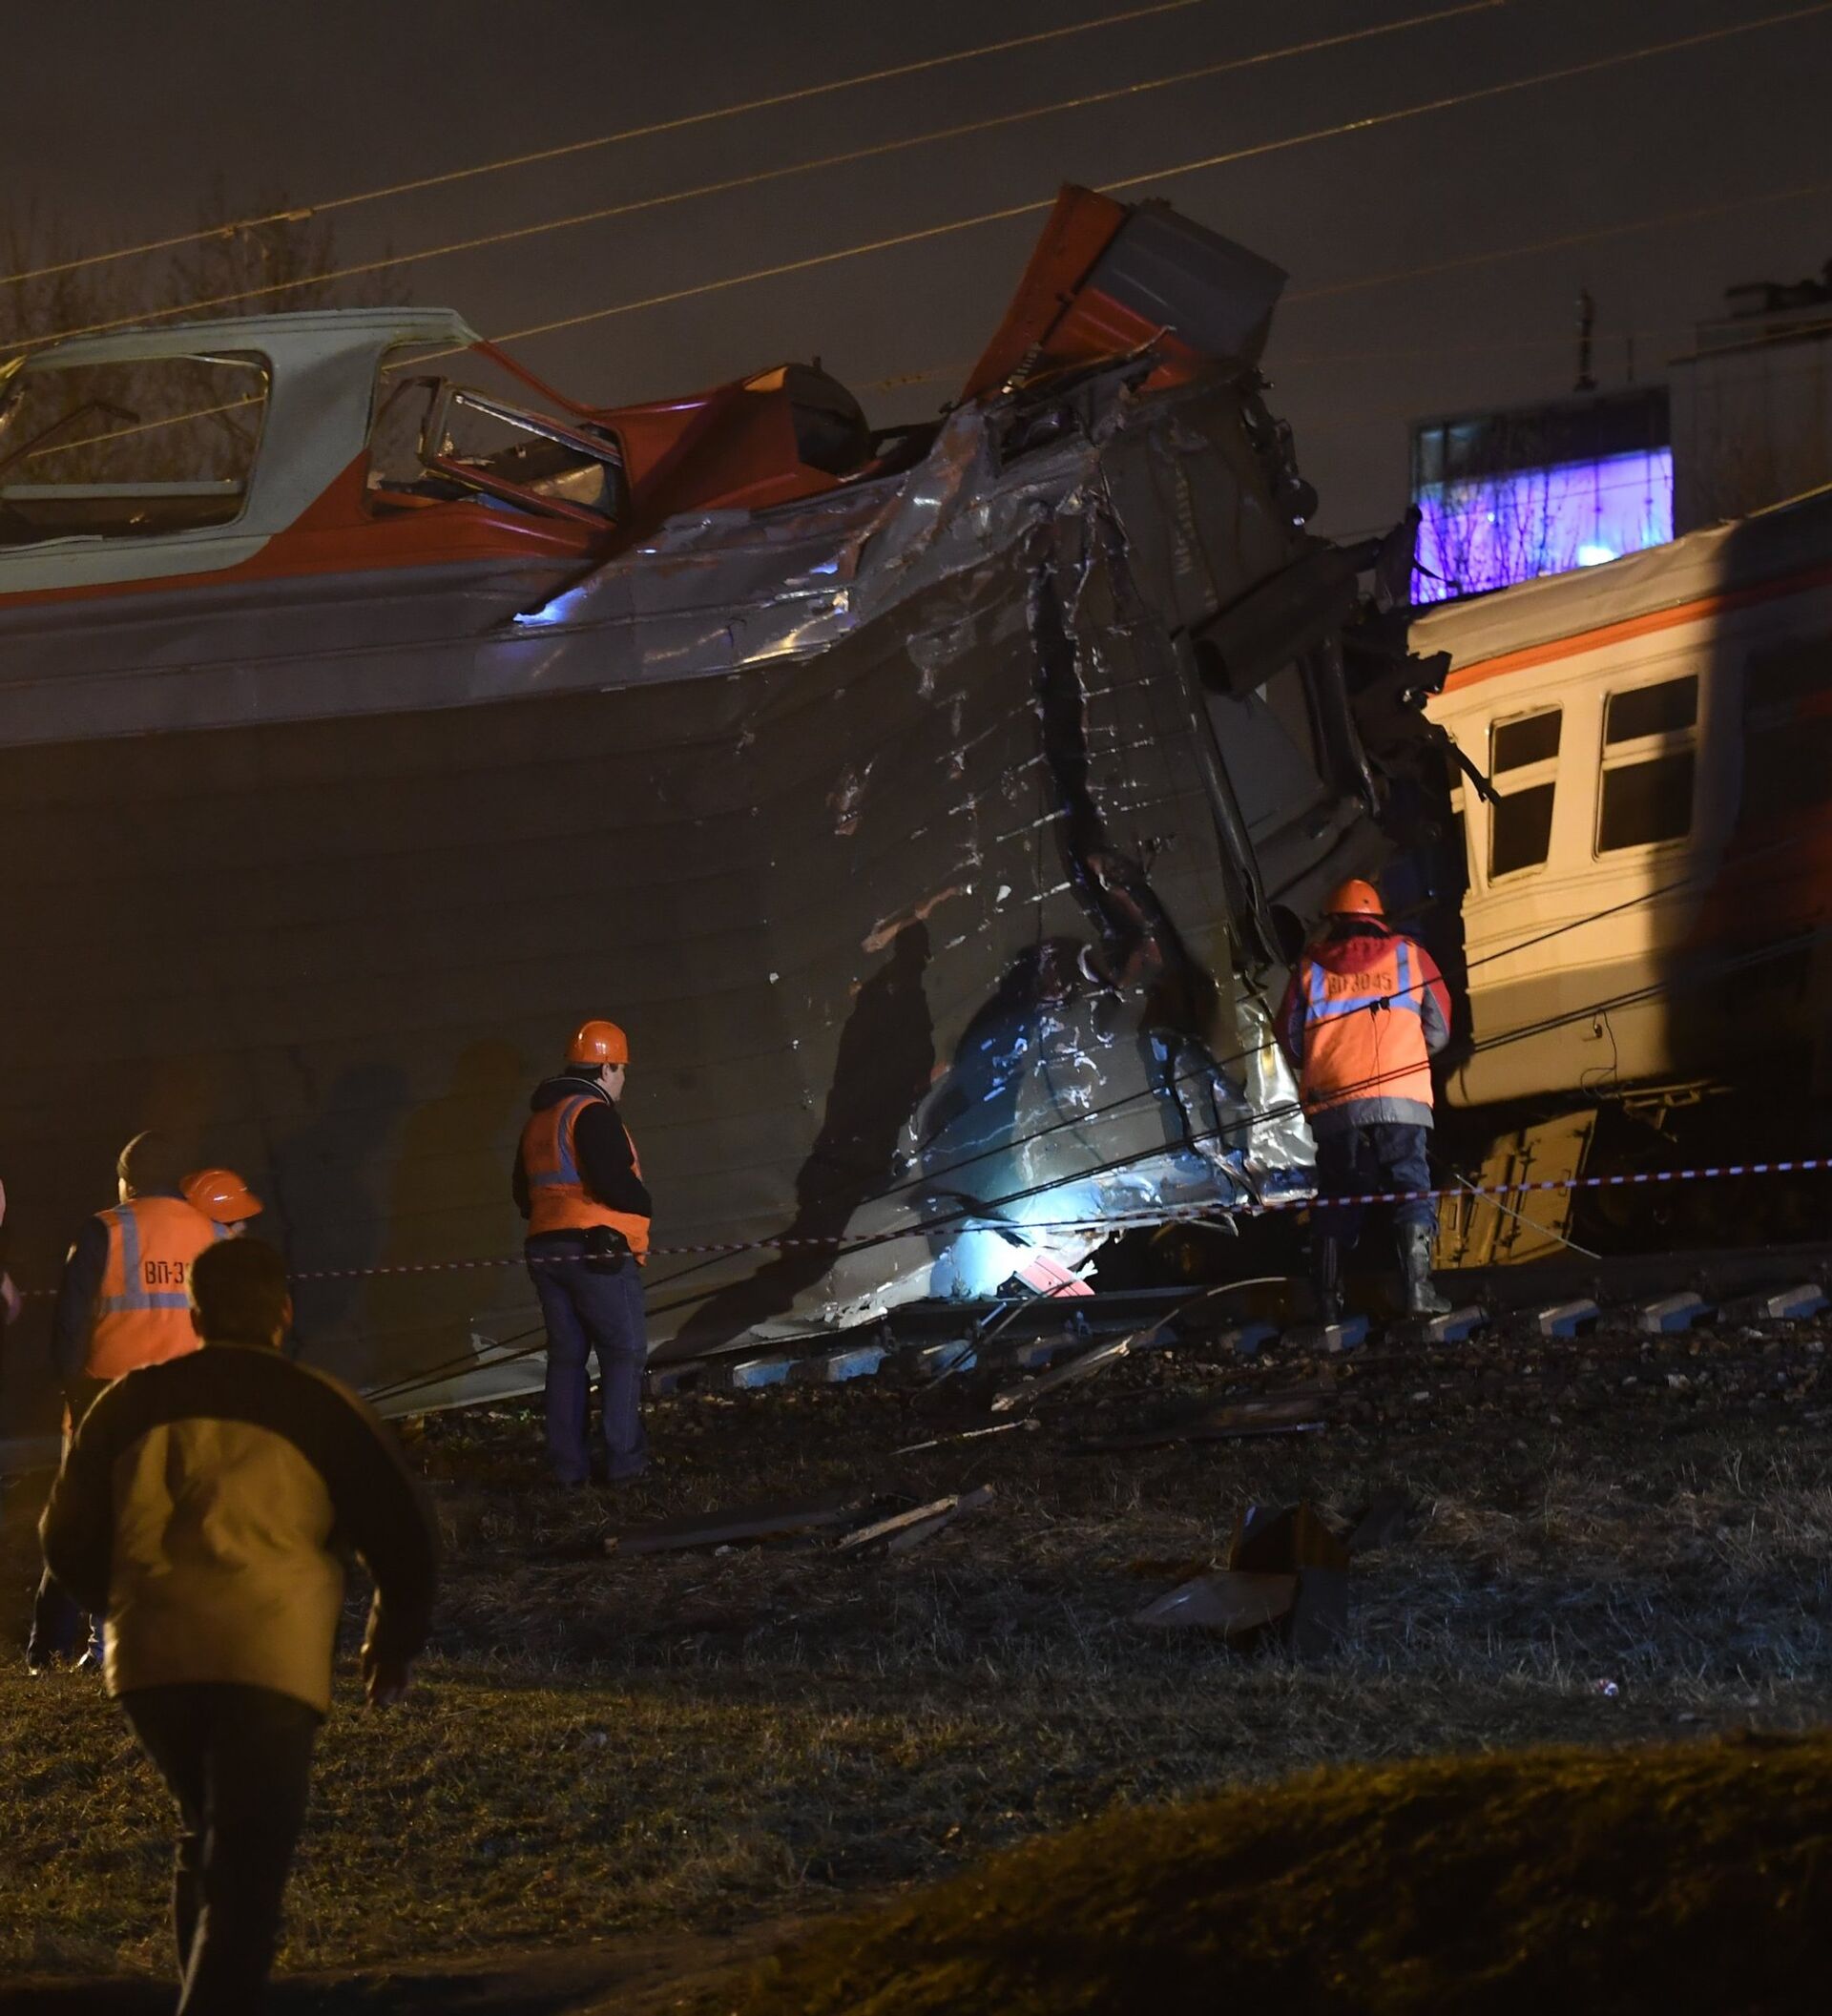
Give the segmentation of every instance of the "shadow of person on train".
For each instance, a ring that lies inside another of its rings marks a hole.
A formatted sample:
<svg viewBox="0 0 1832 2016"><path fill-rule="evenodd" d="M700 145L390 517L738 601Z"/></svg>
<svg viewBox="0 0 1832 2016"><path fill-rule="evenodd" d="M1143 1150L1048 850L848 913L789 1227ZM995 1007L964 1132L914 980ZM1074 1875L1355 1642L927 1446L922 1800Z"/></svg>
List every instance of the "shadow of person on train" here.
<svg viewBox="0 0 1832 2016"><path fill-rule="evenodd" d="M347 1066L332 1082L313 1118L279 1144L273 1157L274 1232L282 1233L289 1270L295 1278L295 1334L302 1356L361 1383L371 1373L366 1343L356 1335L365 1285L356 1273L377 1263L387 1237L383 1205L384 1150L408 1106L406 1073L396 1064L373 1061Z"/></svg>
<svg viewBox="0 0 1832 2016"><path fill-rule="evenodd" d="M861 986L840 1038L822 1126L796 1179L797 1211L784 1238L824 1243L789 1247L757 1273L718 1293L687 1320L675 1341L678 1356L725 1344L753 1325L788 1311L800 1292L821 1278L833 1260L832 1241L843 1236L854 1212L890 1179L901 1132L928 1088L935 1060L932 1020L923 982L931 950L927 925L916 919L896 932L888 960Z"/></svg>
<svg viewBox="0 0 1832 2016"><path fill-rule="evenodd" d="M516 1046L503 1039L483 1039L458 1053L445 1092L413 1108L404 1120L394 1153L379 1265L414 1266L519 1255L523 1231L510 1198L509 1175L525 1110L530 1070ZM519 1266L378 1276L364 1284L361 1314L378 1375L389 1376L447 1360L463 1347L473 1316L506 1287L520 1302L526 1299L526 1277Z"/></svg>

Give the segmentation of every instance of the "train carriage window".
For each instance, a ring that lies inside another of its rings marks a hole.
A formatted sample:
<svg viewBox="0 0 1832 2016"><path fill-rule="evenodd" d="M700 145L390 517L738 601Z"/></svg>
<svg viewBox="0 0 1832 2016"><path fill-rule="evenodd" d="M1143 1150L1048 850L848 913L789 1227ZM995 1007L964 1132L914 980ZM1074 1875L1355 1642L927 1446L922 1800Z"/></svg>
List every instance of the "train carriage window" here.
<svg viewBox="0 0 1832 2016"><path fill-rule="evenodd" d="M1793 641L1752 656L1744 675L1743 772L1738 830L1752 831L1823 805L1832 795L1832 634Z"/></svg>
<svg viewBox="0 0 1832 2016"><path fill-rule="evenodd" d="M1598 854L1682 840L1691 830L1695 775L1698 682L1696 674L1610 695L1605 705L1596 848Z"/></svg>
<svg viewBox="0 0 1832 2016"><path fill-rule="evenodd" d="M1498 787L1498 801L1488 807L1490 881L1545 864L1550 851L1563 711L1554 706L1490 725L1489 773Z"/></svg>
<svg viewBox="0 0 1832 2016"><path fill-rule="evenodd" d="M265 410L269 374L264 357L226 353L59 365L54 358L0 374L0 549L69 538L108 539L155 537L232 524L243 510Z"/></svg>

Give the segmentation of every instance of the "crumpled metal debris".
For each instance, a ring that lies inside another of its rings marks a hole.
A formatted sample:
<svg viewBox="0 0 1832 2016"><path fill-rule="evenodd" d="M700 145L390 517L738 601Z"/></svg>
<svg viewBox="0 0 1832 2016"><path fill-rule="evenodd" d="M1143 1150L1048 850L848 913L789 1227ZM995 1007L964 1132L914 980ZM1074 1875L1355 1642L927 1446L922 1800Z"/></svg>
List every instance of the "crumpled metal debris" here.
<svg viewBox="0 0 1832 2016"><path fill-rule="evenodd" d="M1348 1548L1308 1504L1279 1509L1249 1505L1237 1522L1226 1570L1193 1578L1139 1609L1133 1621L1148 1628L1198 1629L1219 1632L1231 1647L1243 1651L1272 1639L1301 1660L1323 1656L1346 1633Z"/></svg>

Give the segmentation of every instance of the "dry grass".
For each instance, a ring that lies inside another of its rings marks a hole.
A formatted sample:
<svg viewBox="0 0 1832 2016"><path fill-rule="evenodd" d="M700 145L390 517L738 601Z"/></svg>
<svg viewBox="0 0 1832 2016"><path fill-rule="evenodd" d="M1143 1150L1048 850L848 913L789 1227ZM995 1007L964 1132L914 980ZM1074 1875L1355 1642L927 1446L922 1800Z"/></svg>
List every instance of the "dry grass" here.
<svg viewBox="0 0 1832 2016"><path fill-rule="evenodd" d="M1233 2006L1378 2016L1541 2010L1556 2002L1618 2013L1722 2008L1749 2016L1823 2006L1824 1914L1832 1902L1832 1737L1768 1738L1611 1756L1571 1751L1342 1771L1176 1807L1127 1812L999 1856L968 1875L795 1940L745 1978L694 1997L692 2007L724 2016L944 2016L968 2008L1028 2016L1148 2008L1163 2016L1203 2016Z"/></svg>
<svg viewBox="0 0 1832 2016"><path fill-rule="evenodd" d="M386 1717L358 1714L346 1689L325 1735L285 1953L293 1967L674 1928L717 1929L948 1874L969 1859L1128 1804L1278 1778L1311 1766L1549 1744L1618 1745L1745 1726L1799 1731L1832 1719L1832 1488L1824 1455L1824 1355L1804 1337L1771 1352L1754 1339L1652 1344L1607 1339L1557 1357L1524 1342L1343 1366L1326 1436L1087 1456L1075 1444L1221 1390L1262 1391L1316 1377L1314 1365L1233 1366L1196 1349L1124 1366L1043 1404L1044 1426L899 1459L900 1444L985 1421L986 1393L959 1381L932 1393L882 1386L669 1403L652 1417L658 1467L619 1515L636 1518L839 1488L914 1499L990 1479L996 1505L902 1560L838 1558L823 1545L606 1560L603 1506L540 1488L536 1424L526 1409L429 1421L414 1444L438 1497L452 1553L434 1650L407 1704ZM167 1812L114 1710L78 1675L29 1681L18 1664L0 1672L0 1741L12 1764L0 1787L0 1970L162 1969ZM1341 1519L1377 1489L1399 1486L1423 1508L1413 1536L1358 1565L1352 1639L1323 1665L1236 1657L1199 1637L1145 1637L1126 1621L1171 1563L1218 1553L1241 1503L1309 1496ZM14 1489L0 1529L9 1621L23 1635L34 1490Z"/></svg>

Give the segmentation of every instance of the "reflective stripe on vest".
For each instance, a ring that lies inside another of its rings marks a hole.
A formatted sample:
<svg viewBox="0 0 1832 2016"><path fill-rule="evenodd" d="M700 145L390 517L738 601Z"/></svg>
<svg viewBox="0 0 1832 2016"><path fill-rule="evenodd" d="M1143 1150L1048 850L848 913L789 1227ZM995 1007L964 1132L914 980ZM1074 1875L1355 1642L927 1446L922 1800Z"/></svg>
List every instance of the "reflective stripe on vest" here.
<svg viewBox="0 0 1832 2016"><path fill-rule="evenodd" d="M84 1376L110 1381L136 1368L187 1354L200 1344L191 1324L188 1286L191 1264L198 1255L227 1232L179 1198L139 1198L99 1214L108 1230L108 1252L91 1334Z"/></svg>
<svg viewBox="0 0 1832 2016"><path fill-rule="evenodd" d="M522 1133L521 1156L530 1194L530 1235L610 1226L621 1232L637 1257L645 1256L649 1244L650 1219L603 1205L589 1195L577 1161L576 1128L580 1114L597 1100L591 1094L572 1095L531 1116ZM641 1163L633 1139L631 1149L634 1171L640 1178Z"/></svg>
<svg viewBox="0 0 1832 2016"><path fill-rule="evenodd" d="M1307 957L1301 973L1305 1010L1301 1094L1307 1114L1358 1100L1403 1099L1431 1107L1433 1095L1423 1017L1425 981L1416 949L1404 938L1394 937L1382 962L1360 972L1337 973Z"/></svg>

